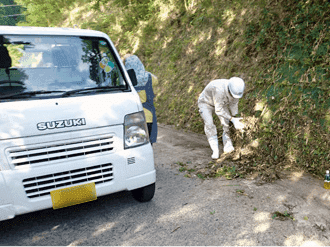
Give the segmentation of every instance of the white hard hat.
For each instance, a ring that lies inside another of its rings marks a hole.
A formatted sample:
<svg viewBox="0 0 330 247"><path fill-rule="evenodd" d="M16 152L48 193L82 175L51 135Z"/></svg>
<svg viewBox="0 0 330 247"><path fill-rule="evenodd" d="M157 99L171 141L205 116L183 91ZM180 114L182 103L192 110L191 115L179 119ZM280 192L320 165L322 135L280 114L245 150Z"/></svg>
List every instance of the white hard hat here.
<svg viewBox="0 0 330 247"><path fill-rule="evenodd" d="M230 92L234 98L241 98L243 95L245 87L245 83L244 82L241 78L237 77L233 77L229 79L229 88Z"/></svg>

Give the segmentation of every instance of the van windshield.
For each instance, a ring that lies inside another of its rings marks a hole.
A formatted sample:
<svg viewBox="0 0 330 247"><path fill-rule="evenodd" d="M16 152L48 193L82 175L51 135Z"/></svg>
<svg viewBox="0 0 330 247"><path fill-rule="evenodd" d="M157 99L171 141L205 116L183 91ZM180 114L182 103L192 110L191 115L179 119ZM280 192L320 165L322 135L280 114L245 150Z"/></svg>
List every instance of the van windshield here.
<svg viewBox="0 0 330 247"><path fill-rule="evenodd" d="M102 93L117 90L123 90L128 89L128 85L125 81L117 61L109 44L106 39L94 37L60 36L6 35L0 35L0 99L9 98L13 99L22 97L26 98L58 97L66 92L65 96L78 95L82 93Z"/></svg>

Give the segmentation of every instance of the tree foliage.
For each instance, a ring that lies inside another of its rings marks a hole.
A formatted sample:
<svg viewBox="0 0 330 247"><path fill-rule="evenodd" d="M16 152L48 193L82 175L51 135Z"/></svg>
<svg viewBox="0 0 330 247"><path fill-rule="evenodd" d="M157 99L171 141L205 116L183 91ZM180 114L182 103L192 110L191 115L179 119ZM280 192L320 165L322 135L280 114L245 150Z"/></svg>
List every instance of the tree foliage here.
<svg viewBox="0 0 330 247"><path fill-rule="evenodd" d="M20 4L26 7L26 12L25 10L27 25L36 26L41 26L45 27L56 26L63 18L63 11L71 6L76 0L19 0L15 0Z"/></svg>
<svg viewBox="0 0 330 247"><path fill-rule="evenodd" d="M13 0L0 0L0 25L4 25L15 26L19 21L23 21L25 17L20 15L24 9L21 6L17 5L15 1Z"/></svg>

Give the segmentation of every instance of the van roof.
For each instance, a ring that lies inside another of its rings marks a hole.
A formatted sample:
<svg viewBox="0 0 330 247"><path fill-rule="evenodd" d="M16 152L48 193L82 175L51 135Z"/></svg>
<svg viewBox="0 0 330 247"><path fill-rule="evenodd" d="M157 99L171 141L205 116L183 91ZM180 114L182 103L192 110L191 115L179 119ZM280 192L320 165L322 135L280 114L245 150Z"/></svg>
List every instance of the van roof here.
<svg viewBox="0 0 330 247"><path fill-rule="evenodd" d="M63 28L45 27L41 27L19 26L0 26L0 35L7 35L11 34L22 35L26 34L27 35L55 35L76 36L96 36L101 37L108 38L106 34L102 32L84 29L70 28Z"/></svg>

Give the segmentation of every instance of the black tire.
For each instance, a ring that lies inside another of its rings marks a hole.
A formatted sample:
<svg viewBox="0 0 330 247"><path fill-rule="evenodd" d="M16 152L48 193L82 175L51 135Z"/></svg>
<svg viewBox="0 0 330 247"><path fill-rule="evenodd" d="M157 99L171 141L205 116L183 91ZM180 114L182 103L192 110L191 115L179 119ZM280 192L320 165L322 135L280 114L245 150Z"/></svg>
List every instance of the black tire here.
<svg viewBox="0 0 330 247"><path fill-rule="evenodd" d="M140 202L147 202L151 200L154 196L155 192L155 183L154 183L147 186L133 190L131 192L134 199Z"/></svg>

